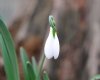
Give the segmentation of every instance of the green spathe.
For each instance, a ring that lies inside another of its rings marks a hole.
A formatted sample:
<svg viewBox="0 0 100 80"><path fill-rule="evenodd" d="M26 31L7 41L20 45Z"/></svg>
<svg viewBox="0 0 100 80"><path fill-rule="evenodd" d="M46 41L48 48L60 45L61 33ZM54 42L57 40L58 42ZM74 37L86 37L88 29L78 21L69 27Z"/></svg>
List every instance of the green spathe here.
<svg viewBox="0 0 100 80"><path fill-rule="evenodd" d="M54 18L51 14L49 17L49 23L51 28L52 26L52 31L54 39L55 37L55 36L57 32L56 33L55 22Z"/></svg>

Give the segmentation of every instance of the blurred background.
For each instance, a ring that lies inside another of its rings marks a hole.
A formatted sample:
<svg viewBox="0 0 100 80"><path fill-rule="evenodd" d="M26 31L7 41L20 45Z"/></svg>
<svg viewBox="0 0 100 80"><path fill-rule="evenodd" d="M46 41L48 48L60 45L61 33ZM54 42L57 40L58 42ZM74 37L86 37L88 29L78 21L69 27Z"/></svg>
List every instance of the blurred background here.
<svg viewBox="0 0 100 80"><path fill-rule="evenodd" d="M58 59L56 60L53 59L45 61L44 68L48 71L50 78L50 80L90 80L91 77L95 75L100 73L100 23L100 9L99 11L100 4L100 0L0 0L0 17L2 17L6 23L15 43L16 50L18 58L21 80L25 80L23 78L22 67L19 54L19 49L22 45L25 48L30 59L34 55L38 63L42 53L43 53L43 49L45 41L47 37L49 30L48 20L48 16L52 14L54 16L56 23L56 28L57 30L60 43L60 55ZM1 53L0 55L0 80L6 80L6 76L4 71L4 67Z"/></svg>

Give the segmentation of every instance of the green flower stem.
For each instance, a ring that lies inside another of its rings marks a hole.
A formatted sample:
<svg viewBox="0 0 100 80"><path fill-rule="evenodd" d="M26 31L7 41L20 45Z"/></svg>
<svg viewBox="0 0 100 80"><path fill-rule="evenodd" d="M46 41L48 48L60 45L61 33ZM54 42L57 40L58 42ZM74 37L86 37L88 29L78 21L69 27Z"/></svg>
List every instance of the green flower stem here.
<svg viewBox="0 0 100 80"><path fill-rule="evenodd" d="M45 61L45 57L44 53L43 53L39 63L39 73L40 75L43 67L43 65Z"/></svg>

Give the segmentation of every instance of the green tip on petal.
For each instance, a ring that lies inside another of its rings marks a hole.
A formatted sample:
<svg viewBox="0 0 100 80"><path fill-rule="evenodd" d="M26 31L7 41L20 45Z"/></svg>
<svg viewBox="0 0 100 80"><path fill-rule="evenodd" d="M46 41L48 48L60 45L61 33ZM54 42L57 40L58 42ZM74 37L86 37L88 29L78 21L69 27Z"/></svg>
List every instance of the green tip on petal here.
<svg viewBox="0 0 100 80"><path fill-rule="evenodd" d="M52 26L53 31L52 29L53 36L55 39L56 30L55 25L55 21L53 16L51 14L49 17L49 24L51 28Z"/></svg>

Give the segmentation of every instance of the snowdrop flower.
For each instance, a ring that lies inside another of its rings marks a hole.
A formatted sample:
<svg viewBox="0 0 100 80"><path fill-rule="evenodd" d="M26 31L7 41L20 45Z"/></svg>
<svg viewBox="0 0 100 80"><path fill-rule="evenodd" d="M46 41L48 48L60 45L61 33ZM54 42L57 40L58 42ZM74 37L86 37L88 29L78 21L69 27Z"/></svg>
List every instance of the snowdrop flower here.
<svg viewBox="0 0 100 80"><path fill-rule="evenodd" d="M54 59L57 59L59 55L60 48L59 41L57 35L56 29L55 26L55 22L53 16L49 16L49 20L50 28L49 34L45 44L44 50L46 58L49 59L54 57Z"/></svg>

